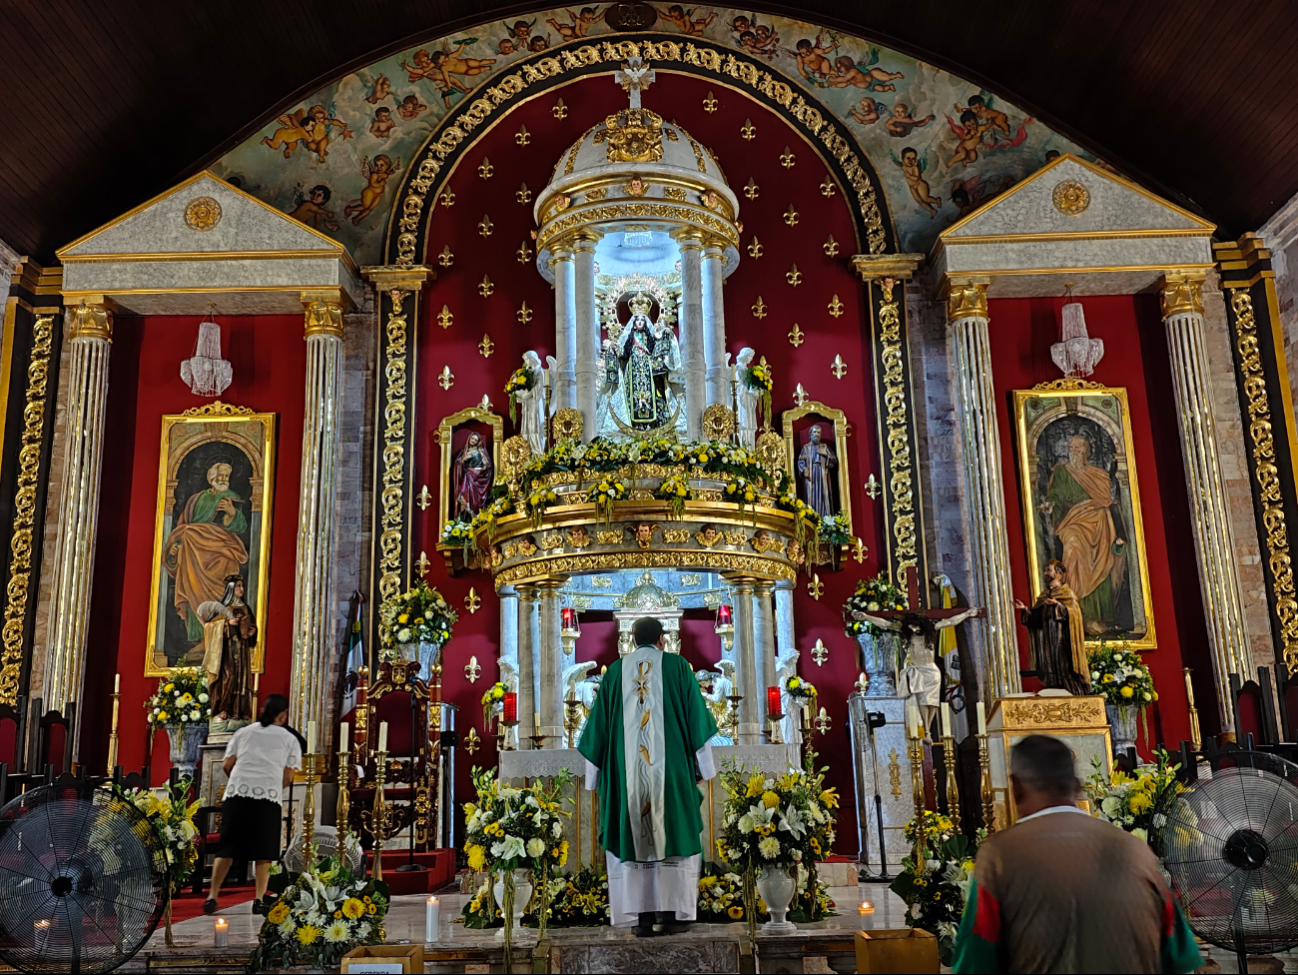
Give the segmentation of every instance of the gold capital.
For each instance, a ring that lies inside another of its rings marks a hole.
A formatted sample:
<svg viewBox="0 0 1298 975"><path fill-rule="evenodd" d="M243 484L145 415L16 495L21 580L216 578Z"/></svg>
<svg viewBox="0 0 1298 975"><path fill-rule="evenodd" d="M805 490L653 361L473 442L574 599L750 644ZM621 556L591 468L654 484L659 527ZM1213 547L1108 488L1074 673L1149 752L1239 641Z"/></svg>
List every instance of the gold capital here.
<svg viewBox="0 0 1298 975"><path fill-rule="evenodd" d="M360 273L381 292L398 289L410 292L419 292L426 280L436 280L437 274L435 269L425 265L400 266L396 265L363 266Z"/></svg>
<svg viewBox="0 0 1298 975"><path fill-rule="evenodd" d="M915 253L902 253L898 254L856 254L849 259L852 267L866 283L887 277L900 281L909 281L925 258L925 254Z"/></svg>
<svg viewBox="0 0 1298 975"><path fill-rule="evenodd" d="M304 305L305 333L306 338L318 335L343 339L344 333L343 314L344 310L338 292L303 292L301 297Z"/></svg>
<svg viewBox="0 0 1298 975"><path fill-rule="evenodd" d="M1176 272L1165 274L1160 292L1162 314L1164 319L1180 314L1203 314L1202 289L1206 279L1206 272Z"/></svg>
<svg viewBox="0 0 1298 975"><path fill-rule="evenodd" d="M69 339L99 339L111 343L114 320L114 310L112 304L102 298L93 300L82 300L72 309L69 324Z"/></svg>
<svg viewBox="0 0 1298 975"><path fill-rule="evenodd" d="M964 318L978 317L989 318L986 291L988 282L984 279L954 279L948 278L945 286L947 294L947 311L948 323Z"/></svg>

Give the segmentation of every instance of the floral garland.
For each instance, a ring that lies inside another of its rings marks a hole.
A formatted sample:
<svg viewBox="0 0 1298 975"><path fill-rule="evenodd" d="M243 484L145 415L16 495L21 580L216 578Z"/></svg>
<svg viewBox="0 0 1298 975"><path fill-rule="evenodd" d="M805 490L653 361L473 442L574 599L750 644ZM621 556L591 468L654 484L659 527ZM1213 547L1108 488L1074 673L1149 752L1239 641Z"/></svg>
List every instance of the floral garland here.
<svg viewBox="0 0 1298 975"><path fill-rule="evenodd" d="M469 528L470 537L476 539L479 533L485 529L490 540L494 535L497 520L514 512L514 503L506 493L492 501L474 516Z"/></svg>
<svg viewBox="0 0 1298 975"><path fill-rule="evenodd" d="M151 727L176 726L209 721L212 715L206 675L199 667L179 667L172 670L165 683L160 682L158 690L145 702L146 720Z"/></svg>
<svg viewBox="0 0 1298 975"><path fill-rule="evenodd" d="M189 882L198 860L196 841L198 833L193 821L202 801L186 802L194 780L190 775L162 787L162 796L155 796L151 789L124 789L117 787L118 797L134 806L151 821L164 843L169 870L170 892L172 897Z"/></svg>
<svg viewBox="0 0 1298 975"><path fill-rule="evenodd" d="M1167 824L1167 814L1184 788L1176 776L1181 765L1173 763L1165 749L1156 750L1154 763L1139 766L1133 775L1116 768L1107 779L1098 759L1092 759L1093 773L1086 781L1085 788L1091 797L1096 816L1148 842L1157 855L1162 855L1163 832Z"/></svg>
<svg viewBox="0 0 1298 975"><path fill-rule="evenodd" d="M508 394L509 400L509 412L511 423L517 423L517 392L532 389L536 381L534 374L526 366L521 366L511 374L504 387L504 392Z"/></svg>
<svg viewBox="0 0 1298 975"><path fill-rule="evenodd" d="M858 580L855 591L843 605L846 635L853 638L862 633L872 634L877 629L861 618L860 614L887 611L903 612L909 609L907 596L901 588L882 573L873 578Z"/></svg>
<svg viewBox="0 0 1298 975"><path fill-rule="evenodd" d="M384 600L379 609L381 644L385 659L391 659L394 648L400 644L431 644L438 652L449 642L453 626L459 617L438 591L420 579L409 591Z"/></svg>
<svg viewBox="0 0 1298 975"><path fill-rule="evenodd" d="M801 545L805 545L808 531L819 532L822 519L816 511L798 497L791 481L778 498L776 502L777 508L791 512L795 515L795 536Z"/></svg>
<svg viewBox="0 0 1298 975"><path fill-rule="evenodd" d="M558 498L557 494L553 489L543 485L531 492L524 502L525 509L532 521L533 528L539 530L543 522L545 510L551 505L557 502Z"/></svg>
<svg viewBox="0 0 1298 975"><path fill-rule="evenodd" d="M673 517L679 519L683 514L685 502L693 499L694 494L688 479L681 474L672 474L663 480L654 493L655 498L668 501Z"/></svg>
<svg viewBox="0 0 1298 975"><path fill-rule="evenodd" d="M727 483L724 492L726 499L737 504L741 514L746 506L752 507L755 503L757 495L757 486L746 478L738 477Z"/></svg>
<svg viewBox="0 0 1298 975"><path fill-rule="evenodd" d="M748 366L744 374L744 381L747 389L761 391L764 414L769 424L771 414L771 395L773 388L773 377L769 366L764 363Z"/></svg>
<svg viewBox="0 0 1298 975"><path fill-rule="evenodd" d="M387 939L383 924L390 902L388 887L383 882L352 875L344 860L329 857L318 871L301 873L271 907L261 928L257 947L249 962L249 971L264 971L302 965L324 970L337 969L345 953L361 945L382 943Z"/></svg>
<svg viewBox="0 0 1298 975"><path fill-rule="evenodd" d="M611 525L615 503L624 499L628 495L628 490L624 482L615 478L606 478L601 480L586 493L586 501L594 504L598 512L603 516L606 526Z"/></svg>
<svg viewBox="0 0 1298 975"><path fill-rule="evenodd" d="M743 477L768 487L770 482L754 451L725 441L704 441L685 443L667 438L624 443L597 437L589 443L564 440L542 455L533 458L524 469L521 480L530 489L539 481L554 473L576 473L582 481L597 475L620 473L627 465L681 466L683 474Z"/></svg>

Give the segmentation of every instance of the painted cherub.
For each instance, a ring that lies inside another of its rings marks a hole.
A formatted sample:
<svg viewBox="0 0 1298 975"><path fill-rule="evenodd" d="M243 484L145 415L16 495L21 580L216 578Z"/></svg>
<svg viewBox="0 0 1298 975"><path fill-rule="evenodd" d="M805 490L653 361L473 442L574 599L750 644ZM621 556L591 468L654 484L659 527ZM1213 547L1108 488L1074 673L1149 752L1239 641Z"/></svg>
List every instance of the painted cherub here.
<svg viewBox="0 0 1298 975"><path fill-rule="evenodd" d="M276 150L283 146L283 156L289 159L299 143L304 144L308 150L316 154L318 161L323 162L327 156L327 151L331 130L335 126L341 128L343 138L351 138L354 134L342 120L333 117L332 105L328 111L320 104L305 110L299 108L295 113L278 116L277 121L280 127L269 137L263 137L262 143Z"/></svg>
<svg viewBox="0 0 1298 975"><path fill-rule="evenodd" d="M289 216L317 230L322 226L329 231L336 231L340 228L334 211L325 207L332 194L330 187L322 183L314 186L305 194L299 184L295 192L295 209L289 212Z"/></svg>
<svg viewBox="0 0 1298 975"><path fill-rule="evenodd" d="M966 111L973 112L980 124L1006 136L1010 136L1010 127L1007 114L992 108L987 104L987 98L980 94L971 96L968 101L968 109L963 108L958 102L954 105L956 110L962 114Z"/></svg>
<svg viewBox="0 0 1298 975"><path fill-rule="evenodd" d="M391 117L391 109L385 106L377 109L373 120L369 128L370 134L381 140L387 140L396 126L396 122Z"/></svg>
<svg viewBox="0 0 1298 975"><path fill-rule="evenodd" d="M421 102L416 94L411 94L404 97L398 107L398 111L402 119L409 120L415 119L420 114L427 109L427 105Z"/></svg>
<svg viewBox="0 0 1298 975"><path fill-rule="evenodd" d="M521 50L527 48L530 33L536 22L535 18L532 22L518 20L511 25L507 23L503 24L508 36L512 38L516 48Z"/></svg>
<svg viewBox="0 0 1298 975"><path fill-rule="evenodd" d="M350 201L344 209L344 217L351 217L354 225L374 211L381 200L390 177L400 170L401 161L399 156L395 162L384 153L375 157L372 164L367 156L363 161L361 171L367 183L359 199Z"/></svg>
<svg viewBox="0 0 1298 975"><path fill-rule="evenodd" d="M868 96L862 98L857 106L849 110L850 117L862 125L870 125L879 121L881 109L887 109Z"/></svg>
<svg viewBox="0 0 1298 975"><path fill-rule="evenodd" d="M964 217L981 205L987 194L987 186L980 183L981 178L980 174L972 174L952 183L950 194L951 201L958 209L957 217Z"/></svg>
<svg viewBox="0 0 1298 975"><path fill-rule="evenodd" d="M713 11L703 18L694 19L695 9L687 11L679 4L672 4L666 11L658 10L659 15L664 19L674 24L682 34L693 36L701 36L706 28L718 15L718 11Z"/></svg>
<svg viewBox="0 0 1298 975"><path fill-rule="evenodd" d="M778 52L777 47L779 36L770 26L758 23L755 15L746 16L740 15L733 18L727 26L734 32L739 45L751 54L765 57L770 61Z"/></svg>
<svg viewBox="0 0 1298 975"><path fill-rule="evenodd" d="M899 102L892 107L892 116L885 121L885 126L890 136L901 138L908 136L913 129L925 126L934 120L935 116L931 114L921 119L911 118L909 105Z"/></svg>
<svg viewBox="0 0 1298 975"><path fill-rule="evenodd" d="M548 49L550 45L550 37L548 33L543 37L539 34L532 36L528 43L528 49L532 52L540 52Z"/></svg>
<svg viewBox="0 0 1298 975"><path fill-rule="evenodd" d="M827 55L837 49L837 42L826 44L821 35L818 34L814 42L805 38L798 41L795 50L788 52L795 58L799 72L806 81L823 88L834 68Z"/></svg>
<svg viewBox="0 0 1298 975"><path fill-rule="evenodd" d="M605 12L597 13L595 7L583 7L576 13L565 7L566 12L571 20L571 24L561 24L555 19L551 18L547 21L561 36L565 40L570 40L584 38L593 25L604 19Z"/></svg>
<svg viewBox="0 0 1298 975"><path fill-rule="evenodd" d="M511 35L500 39L498 46L498 53L503 56L513 55L516 50L514 40Z"/></svg>
<svg viewBox="0 0 1298 975"><path fill-rule="evenodd" d="M947 117L948 124L959 140L956 151L946 165L949 170L955 163L960 162L963 168L978 159L978 151L982 138L990 123L980 123L976 115L972 111L966 110L960 115L960 126Z"/></svg>
<svg viewBox="0 0 1298 975"><path fill-rule="evenodd" d="M366 101L372 104L376 104L380 101L391 96L391 84L389 79L384 75L379 75L369 87L369 92L366 97Z"/></svg>
<svg viewBox="0 0 1298 975"><path fill-rule="evenodd" d="M927 159L921 160L916 149L912 147L905 147L900 159L890 153L894 162L902 171L912 196L919 205L929 212L931 218L937 215L937 208L941 206L941 198L931 195L929 184L922 175L927 166Z"/></svg>
<svg viewBox="0 0 1298 975"><path fill-rule="evenodd" d="M891 82L905 78L902 72L890 72L875 65L879 57L878 49L871 49L870 59L862 63L856 63L851 56L841 55L833 60L833 73L828 79L829 87L858 87L866 90L887 91L896 91L896 86Z"/></svg>

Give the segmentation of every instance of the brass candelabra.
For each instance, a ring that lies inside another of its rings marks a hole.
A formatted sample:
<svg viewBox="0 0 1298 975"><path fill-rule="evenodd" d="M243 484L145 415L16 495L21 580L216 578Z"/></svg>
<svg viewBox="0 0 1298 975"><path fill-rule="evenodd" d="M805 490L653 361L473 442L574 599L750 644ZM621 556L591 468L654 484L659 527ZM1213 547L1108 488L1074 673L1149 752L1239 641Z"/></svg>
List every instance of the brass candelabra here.
<svg viewBox="0 0 1298 975"><path fill-rule="evenodd" d="M314 788L319 778L323 755L309 754L303 756L303 767L306 785L303 807L303 850L305 871L314 873L316 864L314 849L314 833L315 801Z"/></svg>
<svg viewBox="0 0 1298 975"><path fill-rule="evenodd" d="M926 827L925 819L926 803L923 770L924 753L923 746L923 738L915 734L908 727L908 753L911 769L913 799L915 808L915 836L914 857L916 873L921 874L926 872L927 857L925 853Z"/></svg>
<svg viewBox="0 0 1298 975"><path fill-rule="evenodd" d="M111 726L108 750L107 775L112 778L116 766L119 749L119 735L118 730L119 724L120 692L115 692L111 694L112 704Z"/></svg>
<svg viewBox="0 0 1298 975"><path fill-rule="evenodd" d="M739 735L738 731L739 723L739 711L740 705L743 699L742 695L733 694L726 697L730 704L730 708L727 717L727 726L730 732L729 736L734 744L739 744Z"/></svg>
<svg viewBox="0 0 1298 975"><path fill-rule="evenodd" d="M1190 668L1183 668L1184 677L1187 693L1191 744L1196 752L1200 750L1202 745L1201 730L1198 710L1196 706ZM116 716L116 709L113 714Z"/></svg>
<svg viewBox="0 0 1298 975"><path fill-rule="evenodd" d="M956 770L956 746L954 737L948 734L942 737L946 775L946 797L949 815L957 832L959 831L961 817L960 812L958 781Z"/></svg>
<svg viewBox="0 0 1298 975"><path fill-rule="evenodd" d="M996 830L995 818L994 797L990 766L990 758L988 742L988 735L984 733L977 736L979 741L979 760L981 771L981 797L984 825L989 835Z"/></svg>
<svg viewBox="0 0 1298 975"><path fill-rule="evenodd" d="M382 854L388 826L388 814L384 794L384 787L388 751L382 750L375 753L376 766L375 771L375 790L371 815L371 830L374 840L373 845L374 865L372 873L375 880L382 880Z"/></svg>
<svg viewBox="0 0 1298 975"><path fill-rule="evenodd" d="M567 745L569 749L575 748L576 732L580 726L583 706L582 702L574 698L565 701L565 731L567 735Z"/></svg>
<svg viewBox="0 0 1298 975"><path fill-rule="evenodd" d="M338 752L337 776L338 790L336 813L338 844L337 848L339 857L346 857L346 843L349 831L350 804L349 791L350 778L349 759L349 751L345 749ZM346 746L347 742L341 743Z"/></svg>

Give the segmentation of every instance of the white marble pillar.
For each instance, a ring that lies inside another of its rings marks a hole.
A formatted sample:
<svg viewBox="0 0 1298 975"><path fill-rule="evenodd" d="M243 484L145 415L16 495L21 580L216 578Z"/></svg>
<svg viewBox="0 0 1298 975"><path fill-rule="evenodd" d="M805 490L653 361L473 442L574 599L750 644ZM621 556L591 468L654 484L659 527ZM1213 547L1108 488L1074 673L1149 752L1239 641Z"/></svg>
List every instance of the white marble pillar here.
<svg viewBox="0 0 1298 975"><path fill-rule="evenodd" d="M754 644L757 666L757 677L760 703L759 714L764 726L766 711L766 688L775 683L776 638L772 600L773 584L765 581L757 581L753 588L753 612Z"/></svg>
<svg viewBox="0 0 1298 975"><path fill-rule="evenodd" d="M336 631L333 609L334 522L336 498L342 375L343 311L340 292L303 293L307 363L299 497L293 649L290 677L291 720L295 727L304 728L312 721L323 727L327 716L329 679Z"/></svg>
<svg viewBox="0 0 1298 975"><path fill-rule="evenodd" d="M794 583L790 580L779 580L774 585L775 622L776 630L776 654L777 658L796 647L793 596Z"/></svg>
<svg viewBox="0 0 1298 975"><path fill-rule="evenodd" d="M583 421L583 440L589 441L597 435L597 395L599 376L600 325L595 298L595 250L597 238L592 235L577 236L573 246L573 264L574 268L572 292L573 299L574 345L576 360L576 408L581 412Z"/></svg>
<svg viewBox="0 0 1298 975"><path fill-rule="evenodd" d="M716 241L706 243L703 250L701 283L706 395L706 405L720 404L732 409L732 398L729 381L729 372L726 362L726 343L723 287L724 281L721 245Z"/></svg>
<svg viewBox="0 0 1298 975"><path fill-rule="evenodd" d="M681 259L681 282L682 288L678 319L680 327L680 342L685 374L685 393L687 408L687 433L689 438L696 441L702 439L702 412L707 403L706 382L705 333L703 317L703 275L702 268L703 246L701 236L696 232L687 232L678 236Z"/></svg>
<svg viewBox="0 0 1298 975"><path fill-rule="evenodd" d="M517 588L518 609L517 614L517 640L519 748L532 748L529 738L534 732L534 713L536 708L534 666L537 632L537 602L535 588L521 584Z"/></svg>
<svg viewBox="0 0 1298 975"><path fill-rule="evenodd" d="M581 362L580 345L577 336L577 318L574 288L574 266L572 250L557 246L552 249L551 267L554 275L556 365L552 409L579 408L578 382L575 378L574 362Z"/></svg>
<svg viewBox="0 0 1298 975"><path fill-rule="evenodd" d="M1219 457L1201 294L1205 274L1166 274L1161 291L1162 310L1169 346L1169 352L1201 589L1213 659L1219 712L1223 730L1235 731L1229 675L1236 672L1243 682L1254 674L1243 609L1227 491Z"/></svg>
<svg viewBox="0 0 1298 975"><path fill-rule="evenodd" d="M561 615L560 592L562 580L548 580L539 584L540 662L538 701L537 707L540 717L540 734L546 736L543 748L562 748L564 744L563 733L563 708Z"/></svg>
<svg viewBox="0 0 1298 975"><path fill-rule="evenodd" d="M519 598L514 586L505 585L497 592L499 603L499 642L498 659L509 663L517 673L519 665L518 629L519 611Z"/></svg>
<svg viewBox="0 0 1298 975"><path fill-rule="evenodd" d="M989 342L989 323L985 283L950 280L948 286L948 312L956 383L956 401L962 427L962 453L973 580L972 604L986 608L986 617L972 622L983 628L982 684L987 702L1021 690L1016 617L1013 600L1000 445Z"/></svg>
<svg viewBox="0 0 1298 975"><path fill-rule="evenodd" d="M763 704L760 699L763 692L759 686L756 657L753 594L754 582L746 577L731 579L734 613L734 657L736 662L735 693L743 697L739 705L738 744L760 744Z"/></svg>
<svg viewBox="0 0 1298 975"><path fill-rule="evenodd" d="M65 703L80 700L84 670L102 474L102 451L114 312L108 305L83 302L68 312L66 326L70 348L70 371L67 383L66 423L61 446L64 459L52 592L49 611L50 627L42 691L45 709L63 710ZM78 757L79 746L74 745L73 758Z"/></svg>

